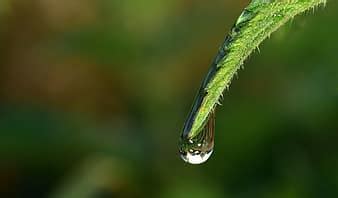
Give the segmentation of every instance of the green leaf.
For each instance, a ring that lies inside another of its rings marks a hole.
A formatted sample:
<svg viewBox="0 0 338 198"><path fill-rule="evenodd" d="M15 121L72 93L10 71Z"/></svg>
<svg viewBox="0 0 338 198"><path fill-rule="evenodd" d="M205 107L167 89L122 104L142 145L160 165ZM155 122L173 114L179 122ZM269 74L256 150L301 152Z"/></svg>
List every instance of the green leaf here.
<svg viewBox="0 0 338 198"><path fill-rule="evenodd" d="M191 115L195 115L193 121L189 135L190 138L197 136L205 126L210 115L218 103L225 89L228 88L233 77L243 64L243 63L254 50L258 48L259 44L285 23L297 15L307 10L326 3L326 0L253 0L244 10L236 22L229 34L226 40L221 47L218 56L222 59L216 61L209 71L207 76L203 82L198 97L200 95L198 107L192 110L197 112ZM197 98L194 107L196 107Z"/></svg>

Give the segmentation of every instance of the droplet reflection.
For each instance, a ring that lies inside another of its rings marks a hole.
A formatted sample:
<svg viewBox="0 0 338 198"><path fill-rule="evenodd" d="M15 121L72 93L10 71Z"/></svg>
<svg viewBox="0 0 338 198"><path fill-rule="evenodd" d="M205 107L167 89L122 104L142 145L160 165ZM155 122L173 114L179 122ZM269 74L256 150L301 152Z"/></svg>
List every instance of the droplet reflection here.
<svg viewBox="0 0 338 198"><path fill-rule="evenodd" d="M210 152L205 152L203 153L196 151L194 153L188 152L181 152L181 158L186 162L192 164L200 164L206 162L211 155L213 151L213 150L208 151Z"/></svg>
<svg viewBox="0 0 338 198"><path fill-rule="evenodd" d="M179 150L181 158L186 162L192 164L200 164L206 162L211 155L213 151L214 145L214 129L215 121L214 112L212 112L207 121L205 125L197 135L193 137L189 137L189 132L186 136L184 132L182 136L181 137L180 144L180 148Z"/></svg>

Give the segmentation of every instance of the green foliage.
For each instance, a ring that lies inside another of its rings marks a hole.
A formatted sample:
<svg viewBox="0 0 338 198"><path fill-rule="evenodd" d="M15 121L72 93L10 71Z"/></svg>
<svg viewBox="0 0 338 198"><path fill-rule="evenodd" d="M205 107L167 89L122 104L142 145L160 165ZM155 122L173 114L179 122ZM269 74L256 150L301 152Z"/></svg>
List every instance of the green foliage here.
<svg viewBox="0 0 338 198"><path fill-rule="evenodd" d="M229 34L233 39L231 42L222 47L227 49L228 53L217 66L218 70L215 76L208 84L206 88L206 93L201 106L197 114L191 130L191 137L197 136L204 126L209 116L219 101L222 94L226 88L228 88L233 77L243 64L243 63L254 50L258 48L259 44L285 23L297 15L307 10L315 7L321 4L325 4L327 0L282 0L278 1L254 0L243 12L236 22L234 27ZM233 33L235 28L238 28L238 34Z"/></svg>

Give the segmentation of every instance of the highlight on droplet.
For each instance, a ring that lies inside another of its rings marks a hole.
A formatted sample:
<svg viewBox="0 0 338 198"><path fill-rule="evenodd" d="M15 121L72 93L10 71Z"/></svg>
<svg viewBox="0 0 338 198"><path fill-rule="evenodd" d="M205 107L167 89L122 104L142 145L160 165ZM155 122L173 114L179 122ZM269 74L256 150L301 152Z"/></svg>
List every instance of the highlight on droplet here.
<svg viewBox="0 0 338 198"><path fill-rule="evenodd" d="M214 112L212 112L202 129L198 132L196 136L190 137L191 133L183 133L181 137L179 146L180 146L179 150L181 158L186 162L192 164L200 164L206 162L212 154L214 146L214 137L215 131L214 133L215 119Z"/></svg>

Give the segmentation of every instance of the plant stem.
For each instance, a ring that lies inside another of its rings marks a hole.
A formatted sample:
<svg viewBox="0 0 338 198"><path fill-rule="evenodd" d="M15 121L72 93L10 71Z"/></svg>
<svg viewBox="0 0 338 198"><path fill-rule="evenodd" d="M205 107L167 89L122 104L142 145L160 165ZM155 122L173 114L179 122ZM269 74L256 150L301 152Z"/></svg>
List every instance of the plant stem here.
<svg viewBox="0 0 338 198"><path fill-rule="evenodd" d="M195 137L204 127L211 113L219 102L220 99L225 89L228 88L234 75L241 67L243 63L254 50L258 48L259 44L285 23L297 15L307 10L326 3L326 0L253 0L240 16L221 47L217 56L216 57L214 62L202 84L199 94L195 100L193 108L194 113L191 113L189 117L193 116L193 122L191 126L189 137ZM202 98L198 96L202 94Z"/></svg>

